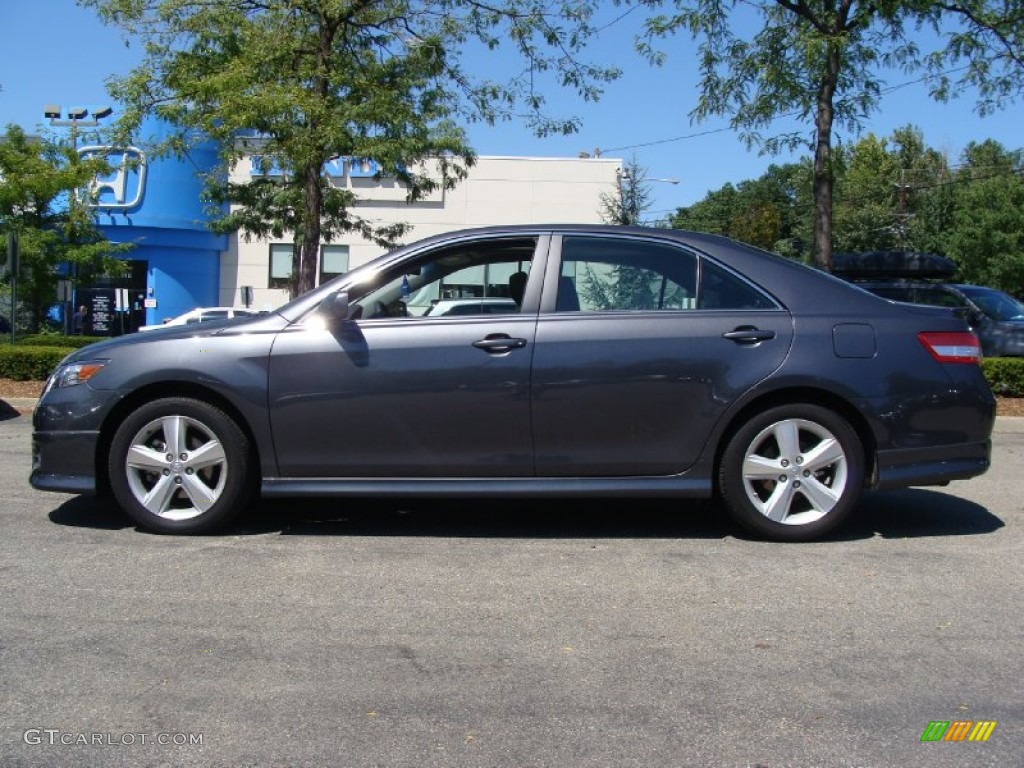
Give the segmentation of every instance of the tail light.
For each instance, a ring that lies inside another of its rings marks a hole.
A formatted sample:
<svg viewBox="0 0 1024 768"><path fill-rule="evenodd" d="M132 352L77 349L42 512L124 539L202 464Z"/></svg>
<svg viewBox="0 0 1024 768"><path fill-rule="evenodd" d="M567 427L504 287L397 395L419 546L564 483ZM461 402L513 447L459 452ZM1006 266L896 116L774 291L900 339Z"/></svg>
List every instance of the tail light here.
<svg viewBox="0 0 1024 768"><path fill-rule="evenodd" d="M920 332L917 339L939 363L964 363L971 364L978 363L981 358L981 349L979 339L974 333L966 332Z"/></svg>

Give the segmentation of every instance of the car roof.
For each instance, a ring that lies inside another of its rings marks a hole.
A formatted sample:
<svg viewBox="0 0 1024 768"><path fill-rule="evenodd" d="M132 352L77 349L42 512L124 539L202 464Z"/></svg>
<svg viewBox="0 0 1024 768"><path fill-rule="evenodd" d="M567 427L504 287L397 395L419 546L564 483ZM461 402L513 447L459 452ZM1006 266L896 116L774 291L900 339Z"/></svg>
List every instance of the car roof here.
<svg viewBox="0 0 1024 768"><path fill-rule="evenodd" d="M295 320L318 303L340 283L356 279L366 271L385 268L388 262L401 258L410 252L487 237L591 235L622 237L639 237L649 241L662 241L676 244L710 257L774 294L776 299L784 306L800 305L804 312L836 313L846 311L856 313L866 299L881 301L878 297L854 288L852 283L815 268L721 235L654 227L569 223L556 224L500 225L454 230L415 241L381 256L280 307L276 311L289 320ZM807 291L807 280L814 281L814 291Z"/></svg>

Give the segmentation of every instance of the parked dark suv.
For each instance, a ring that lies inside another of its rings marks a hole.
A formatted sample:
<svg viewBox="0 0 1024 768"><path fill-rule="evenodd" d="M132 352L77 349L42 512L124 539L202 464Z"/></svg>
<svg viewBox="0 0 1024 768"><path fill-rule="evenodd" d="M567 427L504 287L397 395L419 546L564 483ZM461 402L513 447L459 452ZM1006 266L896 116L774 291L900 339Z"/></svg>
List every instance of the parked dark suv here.
<svg viewBox="0 0 1024 768"><path fill-rule="evenodd" d="M893 300L917 304L963 308L966 319L981 341L983 354L990 357L1013 356L1024 356L1024 304L1004 292L983 286L915 281L869 281L856 283L874 294Z"/></svg>

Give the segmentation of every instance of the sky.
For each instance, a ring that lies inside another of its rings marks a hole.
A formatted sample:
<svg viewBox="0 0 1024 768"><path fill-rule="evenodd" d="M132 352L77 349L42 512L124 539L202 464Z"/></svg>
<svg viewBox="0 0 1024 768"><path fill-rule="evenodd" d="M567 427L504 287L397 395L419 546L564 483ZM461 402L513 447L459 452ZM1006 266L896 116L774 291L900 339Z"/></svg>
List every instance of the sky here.
<svg viewBox="0 0 1024 768"><path fill-rule="evenodd" d="M548 157L574 157L599 150L604 157L635 159L646 171L652 206L645 215L653 219L666 216L680 206L690 205L722 185L759 177L770 164L797 160L799 155L763 156L744 145L723 117L694 125L688 116L697 101L696 45L686 36L665 41L666 65L655 69L633 52L629 42L629 28L640 20L635 13L601 36L591 54L596 61L616 63L623 71L622 78L606 87L603 97L595 103L584 103L571 91L547 90L550 111L582 120L581 130L574 135L537 138L521 122L467 126L472 147L480 155ZM139 45L127 46L119 30L102 25L93 12L80 7L72 0L0 0L0 89L0 127L15 122L30 133L45 125L43 105L95 107L112 103L104 87L108 75L126 73L139 60ZM883 75L891 90L858 135L841 135L847 143L871 132L882 138L911 123L923 132L925 142L956 160L969 142L995 139L1011 150L1024 146L1019 127L1020 104L983 119L976 114L968 97L940 105L929 98L926 83L911 83L916 78L896 72Z"/></svg>

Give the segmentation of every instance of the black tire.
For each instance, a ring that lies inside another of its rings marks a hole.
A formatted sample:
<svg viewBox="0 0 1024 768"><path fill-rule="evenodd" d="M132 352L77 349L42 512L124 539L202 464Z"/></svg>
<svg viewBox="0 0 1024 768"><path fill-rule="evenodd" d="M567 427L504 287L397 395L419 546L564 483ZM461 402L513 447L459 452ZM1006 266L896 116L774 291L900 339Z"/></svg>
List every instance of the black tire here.
<svg viewBox="0 0 1024 768"><path fill-rule="evenodd" d="M771 408L752 417L729 440L718 467L718 492L732 518L745 528L763 538L780 541L810 541L821 537L843 523L855 507L863 489L865 460L861 443L855 431L844 418L824 407L807 404L789 404Z"/></svg>
<svg viewBox="0 0 1024 768"><path fill-rule="evenodd" d="M122 509L143 528L160 533L193 534L208 532L225 524L242 510L250 498L254 483L250 468L250 446L245 434L229 416L215 406L197 399L173 397L157 400L142 406L130 414L118 428L112 441L109 457L109 474L112 491ZM177 449L170 452L168 444L176 442Z"/></svg>

